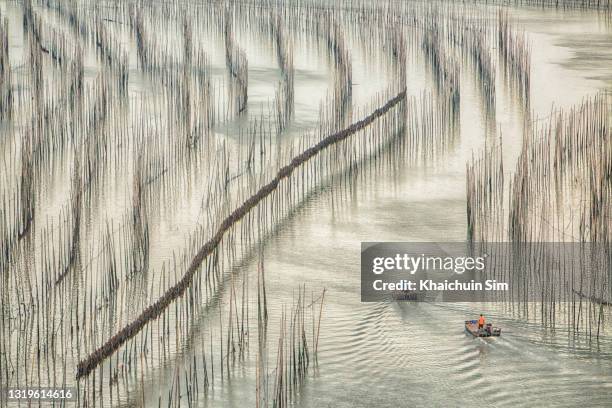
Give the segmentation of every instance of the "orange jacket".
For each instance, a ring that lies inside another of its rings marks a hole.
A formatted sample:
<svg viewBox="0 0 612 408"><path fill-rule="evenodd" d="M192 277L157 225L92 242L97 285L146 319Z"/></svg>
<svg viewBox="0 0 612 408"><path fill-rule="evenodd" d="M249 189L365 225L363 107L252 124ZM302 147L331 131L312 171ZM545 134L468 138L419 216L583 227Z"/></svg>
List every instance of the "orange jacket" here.
<svg viewBox="0 0 612 408"><path fill-rule="evenodd" d="M483 325L483 327L485 323L485 319L484 316L480 316L479 321L478 319L478 324L481 325Z"/></svg>

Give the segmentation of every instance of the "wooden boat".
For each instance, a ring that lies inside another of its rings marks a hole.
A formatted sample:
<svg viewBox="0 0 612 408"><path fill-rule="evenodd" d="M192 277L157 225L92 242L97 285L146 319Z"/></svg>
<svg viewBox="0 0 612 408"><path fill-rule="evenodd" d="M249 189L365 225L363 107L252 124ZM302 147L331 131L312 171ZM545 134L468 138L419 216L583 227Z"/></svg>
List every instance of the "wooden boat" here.
<svg viewBox="0 0 612 408"><path fill-rule="evenodd" d="M501 328L493 327L491 323L488 323L481 329L478 328L478 320L465 320L465 330L471 334L475 337L497 337L501 335Z"/></svg>
<svg viewBox="0 0 612 408"><path fill-rule="evenodd" d="M412 291L404 290L402 291L397 291L392 294L393 299L397 301L414 301L419 302L425 300L425 291Z"/></svg>

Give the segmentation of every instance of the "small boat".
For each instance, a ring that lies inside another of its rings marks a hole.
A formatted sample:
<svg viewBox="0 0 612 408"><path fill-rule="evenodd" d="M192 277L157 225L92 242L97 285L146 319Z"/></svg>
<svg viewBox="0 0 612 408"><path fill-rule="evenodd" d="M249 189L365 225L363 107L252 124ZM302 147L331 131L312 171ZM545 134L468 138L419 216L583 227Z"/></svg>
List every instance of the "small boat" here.
<svg viewBox="0 0 612 408"><path fill-rule="evenodd" d="M487 323L483 328L479 329L477 320L465 320L465 330L471 334L475 337L493 337L491 336L497 337L501 335L501 328L493 327L491 323Z"/></svg>
<svg viewBox="0 0 612 408"><path fill-rule="evenodd" d="M397 291L392 294L393 299L397 301L413 301L420 302L425 300L425 292L423 291L417 292L419 291L412 291L404 290L402 291Z"/></svg>

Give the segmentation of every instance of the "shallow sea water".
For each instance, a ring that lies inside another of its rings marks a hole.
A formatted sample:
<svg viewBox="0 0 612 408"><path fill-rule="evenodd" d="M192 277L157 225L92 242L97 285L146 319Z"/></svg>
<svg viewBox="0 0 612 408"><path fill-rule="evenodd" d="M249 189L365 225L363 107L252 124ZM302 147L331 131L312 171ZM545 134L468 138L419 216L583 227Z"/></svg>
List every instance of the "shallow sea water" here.
<svg viewBox="0 0 612 408"><path fill-rule="evenodd" d="M361 303L360 298L360 242L365 241L463 241L466 236L465 163L493 137L503 138L505 167L509 172L520 150L524 117L497 74L497 135L491 135L482 118L475 76L470 67L461 67L461 142L441 160L429 165L363 168L350 188L331 184L307 199L262 246L270 305L270 360L274 360L280 315L283 305L290 305L300 284L316 296L326 288L317 364L312 366L294 405L301 407L389 407L393 406L444 407L475 405L541 407L610 406L612 402L612 337L607 333L596 343L569 335L563 327L544 330L535 318L526 319L501 305L408 303ZM560 12L531 9L512 9L511 14L517 18L532 42L531 119L543 122L554 108L574 106L586 97L612 87L612 25L591 13ZM283 138L297 138L317 124L320 104L331 84L329 66L316 42L300 36L295 46L295 118ZM157 406L159 395L165 395L172 386L175 373L183 370L194 356L199 360L212 334L219 332L218 306L214 306L191 328L191 341L167 361L149 369L128 400L119 401L127 406L144 396L147 406ZM196 184L154 215L151 229L153 265L171 257L206 211L201 202L205 186ZM236 41L246 50L249 62L249 120L262 115L273 97L280 74L270 44L239 30ZM225 407L256 406L256 323L251 320L249 358L236 363L229 378L215 377L208 395L199 397L198 406ZM387 87L389 79L380 64L361 51L356 37L347 35L353 66L353 105L362 108ZM89 226L93 238L109 219L119 220L130 203L131 184L109 182L96 209L101 219ZM415 98L434 87L418 47L408 58L408 93ZM475 339L463 332L463 321L483 312L504 330L501 338L491 340ZM218 37L201 39L211 59L211 72L220 84L225 73L223 40ZM237 130L249 124L245 117L219 125L214 134L216 143L238 143ZM62 181L71 168L61 165L49 191L50 202L65 202L70 186ZM254 256L232 270L236 282L256 280L258 258ZM23 42L18 26L11 25L12 63L20 67L24 65ZM154 86L139 76L134 58L130 83L135 96L154 92ZM226 314L229 291L223 291L218 301ZM10 3L2 5L16 19L19 9ZM95 67L86 67L86 74L95 77ZM50 215L58 207L50 204L47 209ZM213 360L220 360L215 348Z"/></svg>

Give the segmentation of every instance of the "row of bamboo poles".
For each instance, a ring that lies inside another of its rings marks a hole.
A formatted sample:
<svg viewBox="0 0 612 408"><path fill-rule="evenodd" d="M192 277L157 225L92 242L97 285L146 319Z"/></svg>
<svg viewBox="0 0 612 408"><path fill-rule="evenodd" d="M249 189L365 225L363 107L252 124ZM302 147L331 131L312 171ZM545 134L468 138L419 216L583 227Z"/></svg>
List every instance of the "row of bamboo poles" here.
<svg viewBox="0 0 612 408"><path fill-rule="evenodd" d="M485 247L491 243L504 242L510 243L499 250L504 263L511 263L510 267L498 269L507 275L502 278L516 283L517 287L507 300L526 313L534 314L548 327L562 326L574 333L586 333L589 338L597 338L603 332L611 297L609 248L612 236L608 217L612 191L611 175L612 147L610 95L603 93L586 100L571 109L554 111L544 125L528 124L516 167L509 175L504 169L501 143L495 143L467 164L467 214L468 240ZM539 310L534 313L532 302L537 302Z"/></svg>
<svg viewBox="0 0 612 408"><path fill-rule="evenodd" d="M177 284L167 290L159 299L144 310L136 320L126 326L110 339L100 348L79 363L77 377L89 374L99 364L108 357L124 343L144 328L146 324L155 319L176 299L183 296L186 290L190 287L196 273L200 269L203 262L213 253L229 230L276 190L281 182L291 177L293 172L323 151L366 128L401 102L405 100L405 90L389 100L369 115L347 128L328 136L315 145L310 147L291 159L288 164L280 168L274 178L260 188L237 208L230 213L221 223L211 240L205 242L191 262L184 275Z"/></svg>

